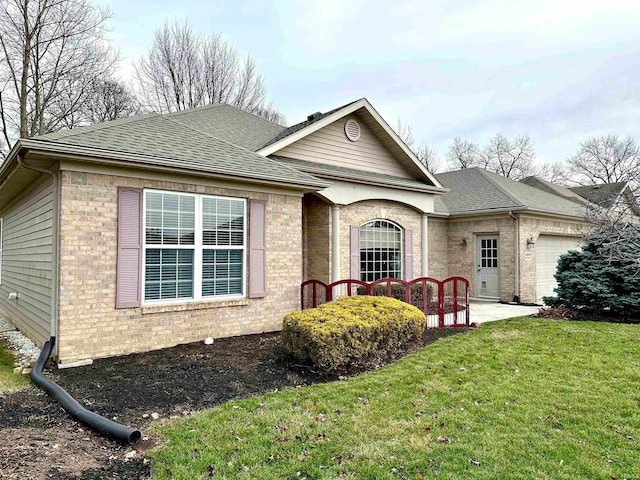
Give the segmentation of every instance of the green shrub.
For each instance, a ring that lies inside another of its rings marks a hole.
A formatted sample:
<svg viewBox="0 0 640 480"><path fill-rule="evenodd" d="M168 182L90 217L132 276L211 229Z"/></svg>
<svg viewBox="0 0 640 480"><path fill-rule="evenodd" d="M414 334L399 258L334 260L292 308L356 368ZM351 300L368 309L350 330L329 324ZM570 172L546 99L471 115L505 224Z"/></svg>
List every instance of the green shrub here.
<svg viewBox="0 0 640 480"><path fill-rule="evenodd" d="M312 309L290 313L284 318L282 334L284 347L300 360L309 360L318 367L327 371L343 370L353 363L370 358L380 358L400 349L419 338L426 327L426 317L419 309L393 298L370 296L357 297L344 297Z"/></svg>
<svg viewBox="0 0 640 480"><path fill-rule="evenodd" d="M622 320L640 318L640 273L638 269L638 259L640 259L640 229L635 226L628 226L629 239L624 242L611 242L615 237L611 231L604 229L593 231L586 239L582 251L572 251L560 257L555 276L559 286L555 289L558 297L543 297L545 304L554 307L567 307L595 313L618 316ZM611 249L613 244L616 250Z"/></svg>

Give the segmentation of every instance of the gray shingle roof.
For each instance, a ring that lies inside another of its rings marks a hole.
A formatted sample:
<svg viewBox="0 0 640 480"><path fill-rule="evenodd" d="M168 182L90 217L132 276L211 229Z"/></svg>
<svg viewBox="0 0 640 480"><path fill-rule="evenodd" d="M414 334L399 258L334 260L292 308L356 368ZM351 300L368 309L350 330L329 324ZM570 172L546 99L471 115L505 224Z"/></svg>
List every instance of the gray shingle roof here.
<svg viewBox="0 0 640 480"><path fill-rule="evenodd" d="M379 173L349 168L284 157L274 155L270 157L282 164L296 169L305 172L327 178L337 178L354 181L361 183L381 184L414 190L420 190L431 191L436 190L434 186L421 181Z"/></svg>
<svg viewBox="0 0 640 480"><path fill-rule="evenodd" d="M536 176L530 176L518 181L530 186L541 189L550 193L555 194L581 204L586 204L587 200L576 193L569 188L559 185L553 183Z"/></svg>
<svg viewBox="0 0 640 480"><path fill-rule="evenodd" d="M30 140L39 142L81 146L100 150L141 155L157 159L158 164L193 170L232 176L276 181L304 185L317 185L327 183L255 153L245 146L261 143L263 139L283 128L252 115L241 113L235 108L213 106L167 115L149 114L35 137ZM218 138L215 133L229 137L245 144L240 146L226 139ZM242 132L247 133L249 139L243 140ZM234 132L235 127L239 129L239 134Z"/></svg>
<svg viewBox="0 0 640 480"><path fill-rule="evenodd" d="M285 127L226 104L218 104L180 112L173 113L165 116L176 120L196 130L228 141L236 145L255 151L266 142L284 131Z"/></svg>
<svg viewBox="0 0 640 480"><path fill-rule="evenodd" d="M439 181L451 191L441 196L437 196L435 200L435 209L437 213L448 213L454 215L470 214L493 210L497 211L510 209L517 210L527 209L542 212L580 217L584 215L584 208L576 203L545 191L501 176L476 167L436 175Z"/></svg>
<svg viewBox="0 0 640 480"><path fill-rule="evenodd" d="M317 113L309 116L307 120L294 125L287 128L282 131L276 136L265 142L261 147L262 148L266 147L279 141L311 125L336 112L356 102L357 100L336 108L324 113L317 112Z"/></svg>
<svg viewBox="0 0 640 480"><path fill-rule="evenodd" d="M614 182L616 183L611 183L589 186L572 187L570 190L593 203L605 208L610 208L618 198L623 191L626 185L626 182Z"/></svg>

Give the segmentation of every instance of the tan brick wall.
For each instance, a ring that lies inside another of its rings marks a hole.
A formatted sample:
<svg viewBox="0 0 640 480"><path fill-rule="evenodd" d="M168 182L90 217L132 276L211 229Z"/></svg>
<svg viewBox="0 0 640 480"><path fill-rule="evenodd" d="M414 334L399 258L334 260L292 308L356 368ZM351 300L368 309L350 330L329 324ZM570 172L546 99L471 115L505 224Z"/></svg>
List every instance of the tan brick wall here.
<svg viewBox="0 0 640 480"><path fill-rule="evenodd" d="M200 340L209 336L216 338L278 330L285 314L299 308L299 286L302 280L301 198L287 195L259 193L154 180L146 180L106 175L63 171L62 175L61 200L59 337L59 362L68 363L86 359L145 351ZM207 302L175 306L115 309L116 262L117 252L117 186L141 187L261 199L267 199L267 297L263 299L247 299L225 302Z"/></svg>
<svg viewBox="0 0 640 480"><path fill-rule="evenodd" d="M330 259L331 237L331 206L327 203L312 194L306 194L303 200L303 238L304 280L315 279L330 283Z"/></svg>
<svg viewBox="0 0 640 480"><path fill-rule="evenodd" d="M449 254L448 250L449 244L448 221L445 219L430 217L428 220L428 273L430 277L442 280L449 276Z"/></svg>
<svg viewBox="0 0 640 480"><path fill-rule="evenodd" d="M520 263L521 267L520 278L521 302L536 302L537 293L536 288L537 281L536 270L536 246L527 245L527 239L532 238L535 242L540 235L562 235L580 237L584 235L589 230L590 226L587 222L570 222L532 216L528 216L520 218Z"/></svg>
<svg viewBox="0 0 640 480"><path fill-rule="evenodd" d="M374 219L384 219L392 221L404 229L412 230L413 277L420 277L421 265L421 213L403 204L382 200L371 200L340 206L340 240L341 260L340 269L341 273L340 278L350 278L350 229L352 225L358 226L367 221Z"/></svg>
<svg viewBox="0 0 640 480"><path fill-rule="evenodd" d="M514 259L514 243L515 235L514 220L506 215L481 219L465 220L451 219L449 225L449 245L448 250L450 262L449 271L449 276L461 276L470 280L470 296L476 296L475 279L476 264L475 251L476 236L484 234L494 234L498 235L500 299L506 301L512 300L514 293L515 266ZM463 237L466 241L466 246L463 246Z"/></svg>
<svg viewBox="0 0 640 480"><path fill-rule="evenodd" d="M486 234L496 234L499 239L499 262L500 300L511 301L515 293L515 248L516 236L514 219L505 214L481 219L452 219L448 221L448 276L465 276L470 282L470 295L476 296L475 276L476 266L475 252L476 236ZM577 221L561 220L552 220L547 217L524 216L520 218L519 237L519 293L521 302L536 302L536 264L535 247L527 247L527 238L537 238L540 234L579 235L587 229L589 225ZM435 241L430 246L430 274L434 265L432 247L437 248ZM462 245L462 238L466 238L466 246ZM435 271L432 276L439 278Z"/></svg>

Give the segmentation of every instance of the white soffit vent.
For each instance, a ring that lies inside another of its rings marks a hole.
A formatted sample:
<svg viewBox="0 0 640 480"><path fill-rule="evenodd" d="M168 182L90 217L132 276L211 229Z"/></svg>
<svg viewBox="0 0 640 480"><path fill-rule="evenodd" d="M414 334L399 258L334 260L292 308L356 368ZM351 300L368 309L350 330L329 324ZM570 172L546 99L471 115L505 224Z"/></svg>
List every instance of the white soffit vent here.
<svg viewBox="0 0 640 480"><path fill-rule="evenodd" d="M358 141L361 135L361 128L358 122L354 119L350 119L345 122L344 128L346 137L353 142Z"/></svg>

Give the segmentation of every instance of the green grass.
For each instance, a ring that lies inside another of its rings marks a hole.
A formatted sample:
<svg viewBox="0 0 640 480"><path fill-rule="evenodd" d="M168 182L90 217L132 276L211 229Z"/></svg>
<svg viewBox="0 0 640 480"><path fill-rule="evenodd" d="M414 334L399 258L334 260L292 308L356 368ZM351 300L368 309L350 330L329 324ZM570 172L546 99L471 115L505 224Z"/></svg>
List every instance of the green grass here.
<svg viewBox="0 0 640 480"><path fill-rule="evenodd" d="M0 393L5 393L20 389L21 388L29 383L29 378L21 375L13 372L14 364L14 358L6 349L2 341L0 339Z"/></svg>
<svg viewBox="0 0 640 480"><path fill-rule="evenodd" d="M187 419L169 421L159 428L164 444L152 453L154 478L199 479L212 473L214 478L299 479L415 479L419 478L536 479L618 478L640 479L640 325L544 320L522 317L484 325L475 331L446 338L388 367L351 380L294 389L230 403Z"/></svg>

